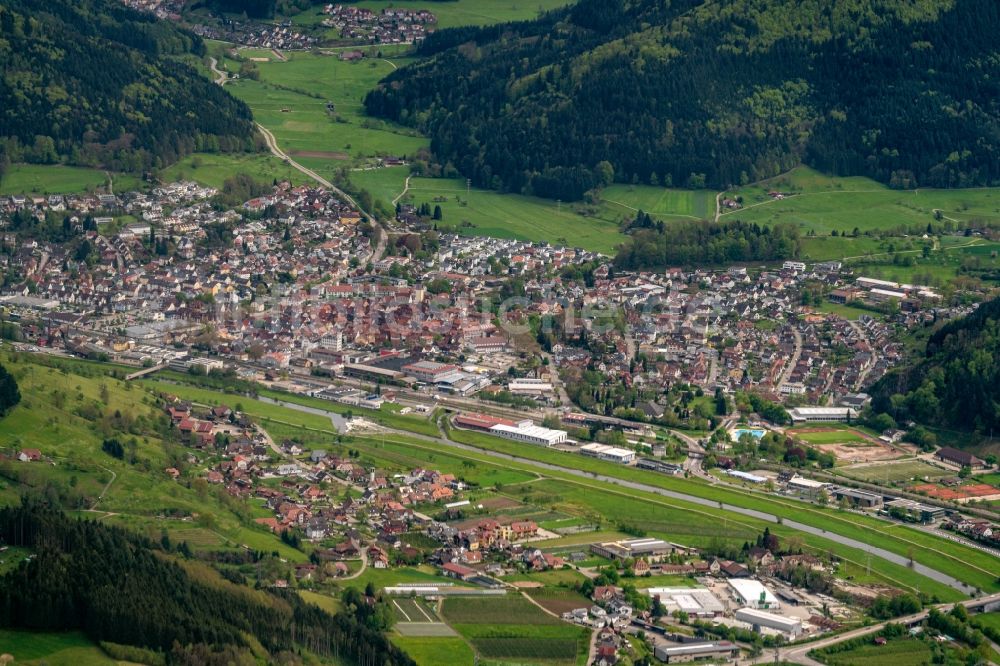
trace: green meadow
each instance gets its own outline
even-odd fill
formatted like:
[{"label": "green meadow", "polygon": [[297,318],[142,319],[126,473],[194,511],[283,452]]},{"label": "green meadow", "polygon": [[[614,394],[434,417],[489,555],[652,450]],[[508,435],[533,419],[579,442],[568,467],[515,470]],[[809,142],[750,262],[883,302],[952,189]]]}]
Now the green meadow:
[{"label": "green meadow", "polygon": [[[26,164],[19,163],[11,165],[0,181],[0,195],[17,194],[63,194],[89,192],[99,189],[105,190],[109,181],[109,173],[103,170],[77,166]],[[113,191],[120,192],[141,188],[141,181],[137,176],[111,173]]]},{"label": "green meadow", "polygon": [[237,173],[245,173],[259,181],[288,180],[297,185],[314,182],[305,175],[268,153],[248,154],[198,153],[186,157],[161,171],[161,179],[167,182],[179,180],[193,180],[204,185],[221,189],[225,181]]},{"label": "green meadow", "polygon": [[[743,209],[723,212],[721,217],[764,223],[790,222],[819,235],[828,235],[833,231],[844,232],[891,229],[901,225],[924,225],[935,222],[934,210],[941,210],[942,218],[965,222],[976,219],[1000,221],[1000,188],[988,188],[941,190],[928,189],[896,190],[864,177],[829,177],[806,167],[800,167],[784,175],[726,193],[730,197],[743,196]],[[772,199],[767,193],[773,190],[780,191],[789,196],[782,200]]]}]

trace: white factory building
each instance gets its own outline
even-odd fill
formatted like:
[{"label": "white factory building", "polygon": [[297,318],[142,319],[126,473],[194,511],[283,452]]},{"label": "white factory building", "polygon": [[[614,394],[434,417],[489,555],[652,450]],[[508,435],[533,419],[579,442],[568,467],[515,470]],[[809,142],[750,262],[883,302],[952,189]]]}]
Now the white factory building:
[{"label": "white factory building", "polygon": [[631,464],[635,459],[635,451],[596,443],[592,443],[581,446],[579,450],[581,454],[597,458],[603,460],[624,464]]},{"label": "white factory building", "polygon": [[529,419],[513,425],[503,423],[495,425],[489,428],[490,433],[508,439],[546,446],[552,446],[566,441],[568,435],[567,431],[551,429],[535,425]]},{"label": "white factory building", "polygon": [[727,581],[741,604],[756,609],[776,609],[780,607],[778,600],[766,587],[757,580],[745,578],[744,579],[734,578]]},{"label": "white factory building", "polygon": [[797,407],[788,411],[794,423],[795,422],[845,422],[857,416],[857,411],[847,407]]},{"label": "white factory building", "polygon": [[799,636],[802,632],[802,625],[801,620],[787,617],[752,608],[744,608],[736,611],[734,619],[752,625],[754,632],[763,633],[761,629],[765,628],[780,632],[793,639]]},{"label": "white factory building", "polygon": [[653,598],[659,598],[660,602],[669,614],[676,610],[687,613],[690,617],[699,618],[711,618],[721,616],[725,610],[723,603],[709,590],[705,588],[689,588],[659,587],[647,589],[646,593]]}]

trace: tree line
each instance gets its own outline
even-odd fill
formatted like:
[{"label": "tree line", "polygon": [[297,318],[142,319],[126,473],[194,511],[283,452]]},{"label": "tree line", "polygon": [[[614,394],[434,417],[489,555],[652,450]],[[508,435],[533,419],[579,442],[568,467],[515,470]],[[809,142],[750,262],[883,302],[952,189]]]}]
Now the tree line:
[{"label": "tree line", "polygon": [[640,211],[636,219],[638,227],[621,247],[615,258],[615,268],[630,270],[702,264],[722,264],[735,262],[784,260],[798,256],[800,247],[798,230],[794,225],[782,224],[767,226],[735,220],[718,222],[690,221],[673,222],[669,224],[645,222],[650,218]]},{"label": "tree line", "polygon": [[62,162],[136,172],[164,166],[193,151],[236,151],[253,149],[253,123],[249,108],[175,56],[203,56],[206,50],[201,38],[153,15],[132,10],[113,0],[52,0],[43,4],[26,0],[8,0],[0,8],[0,56],[5,64],[0,79],[0,163],[24,161],[45,164]]},{"label": "tree line", "polygon": [[734,1],[718,14],[698,11],[694,0],[665,3],[652,0],[582,0],[574,6],[543,15],[539,20],[497,26],[436,31],[419,49],[431,59],[393,72],[365,98],[367,112],[421,129],[431,137],[433,154],[442,166],[460,171],[478,186],[573,201],[600,184],[599,162],[609,162],[615,182],[722,188],[772,177],[803,161],[836,174],[866,175],[900,188],[987,185],[1000,183],[1000,65],[991,57],[993,36],[1000,27],[1000,7],[991,0],[956,0],[954,6],[916,18],[899,10],[875,11],[872,0],[844,0],[833,14],[812,3]]},{"label": "tree line", "polygon": [[0,627],[45,631],[81,630],[92,640],[139,647],[163,654],[167,664],[206,663],[236,663],[232,660],[208,657],[222,653],[239,656],[239,661],[253,657],[253,640],[269,652],[274,664],[282,654],[307,652],[372,666],[394,665],[411,666],[415,663],[368,621],[371,610],[338,613],[334,617],[290,591],[257,591],[213,577],[191,577],[181,565],[146,538],[121,529],[86,520],[73,520],[41,501],[24,498],[21,505],[0,509],[0,540],[7,545],[31,548],[35,556],[0,578]]}]

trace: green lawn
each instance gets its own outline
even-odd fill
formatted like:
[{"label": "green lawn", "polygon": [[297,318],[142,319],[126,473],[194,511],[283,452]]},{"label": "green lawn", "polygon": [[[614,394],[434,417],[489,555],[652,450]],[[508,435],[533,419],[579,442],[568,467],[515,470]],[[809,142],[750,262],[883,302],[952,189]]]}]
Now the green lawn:
[{"label": "green lawn", "polygon": [[[289,52],[287,62],[273,60],[256,64],[260,72],[259,80],[243,79],[227,84],[227,90],[249,104],[256,120],[273,132],[283,150],[301,163],[330,177],[337,165],[375,155],[409,155],[429,143],[413,130],[367,117],[363,108],[363,97],[382,78],[409,61],[405,58],[392,61],[374,58],[352,63],[340,61],[335,54],[319,55],[307,52]],[[334,112],[327,112],[327,103],[334,103]],[[230,61],[223,61],[232,70],[236,65]]]},{"label": "green lawn", "polygon": [[10,653],[16,658],[14,664],[60,666],[105,666],[119,663],[109,657],[98,647],[80,632],[52,633],[41,633],[0,629],[0,653]]},{"label": "green lawn", "polygon": [[907,460],[896,462],[884,463],[845,468],[838,470],[838,473],[848,477],[868,482],[892,482],[907,481],[914,478],[921,479],[927,478],[931,480],[949,476],[948,472],[919,460]]},{"label": "green lawn", "polygon": [[[58,165],[12,164],[0,182],[0,195],[19,194],[80,193],[99,189],[104,190],[108,183],[108,174],[103,170],[81,167]],[[114,192],[121,192],[141,188],[141,180],[133,175],[111,174]]]},{"label": "green lawn", "polygon": [[246,173],[258,181],[269,182],[276,180],[289,180],[295,185],[314,182],[297,170],[287,165],[269,153],[253,154],[243,154],[203,153],[188,156],[162,171],[161,180],[172,181],[190,179],[207,186],[221,189],[226,179],[237,173]]},{"label": "green lawn", "polygon": [[920,666],[931,663],[931,650],[928,644],[923,640],[909,637],[890,640],[886,645],[878,646],[873,643],[860,646],[850,650],[830,654],[820,651],[819,659],[830,666],[880,666],[884,664],[891,664],[895,666]]},{"label": "green lawn", "polygon": [[416,204],[427,203],[442,206],[443,218],[437,227],[466,235],[478,235],[548,242],[611,254],[624,239],[616,223],[594,217],[586,217],[579,214],[568,204],[540,198],[475,189],[467,192],[465,179],[412,178],[406,198]]},{"label": "green lawn", "polygon": [[430,583],[441,584],[452,583],[462,585],[451,579],[447,579],[439,575],[435,569],[427,565],[420,565],[416,567],[407,567],[387,569],[376,569],[369,567],[359,577],[336,583],[340,587],[352,587],[360,589],[364,589],[370,581],[378,590],[396,585],[410,583]]},{"label": "green lawn", "polygon": [[[813,230],[819,235],[828,235],[833,230],[851,232],[856,226],[863,231],[871,229],[889,229],[902,225],[925,225],[934,221],[934,209],[940,209],[945,217],[960,220],[978,219],[1000,220],[1000,188],[981,188],[961,190],[892,190],[880,183],[863,177],[838,178],[826,176],[806,167],[800,167],[787,174],[731,192],[728,196],[743,196],[744,209],[724,213],[723,217],[766,223],[791,222],[802,226],[803,230]],[[773,200],[767,193],[771,190],[777,190],[793,195],[783,200]]]},{"label": "green lawn", "polygon": [[393,634],[389,639],[395,644],[407,652],[407,654],[417,662],[418,666],[472,666],[475,661],[475,655],[471,646],[462,637],[413,637],[401,636]]},{"label": "green lawn", "polygon": [[613,184],[602,191],[601,217],[615,221],[623,217],[632,218],[638,210],[642,210],[658,218],[712,219],[715,211],[715,192],[707,190],[686,190],[640,185]]},{"label": "green lawn", "polygon": [[[810,444],[831,444],[835,443],[840,444],[863,443],[869,442],[869,440],[847,427],[814,426],[806,426],[802,429],[790,429],[788,433]],[[821,432],[807,432],[803,430],[822,428]]]}]

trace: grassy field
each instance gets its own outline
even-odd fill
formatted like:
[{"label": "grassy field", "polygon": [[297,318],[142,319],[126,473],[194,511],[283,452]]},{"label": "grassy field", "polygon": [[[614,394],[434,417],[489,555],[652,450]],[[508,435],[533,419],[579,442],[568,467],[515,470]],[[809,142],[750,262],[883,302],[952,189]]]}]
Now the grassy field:
[{"label": "grassy field", "polygon": [[821,426],[809,426],[798,429],[789,429],[788,433],[810,444],[839,444],[866,443],[870,441],[851,428],[825,425]]},{"label": "grassy field", "polygon": [[168,182],[189,179],[210,187],[221,188],[225,180],[237,173],[245,173],[260,181],[269,182],[273,180],[289,180],[294,184],[312,183],[312,180],[268,153],[254,154],[204,154],[189,155],[161,172],[161,179]]},{"label": "grassy field", "polygon": [[[986,188],[959,190],[893,190],[878,182],[862,177],[839,178],[826,176],[806,167],[800,167],[784,175],[730,192],[727,196],[743,196],[744,209],[725,212],[722,217],[765,223],[790,222],[821,235],[829,235],[832,230],[851,232],[855,227],[865,230],[889,229],[901,225],[924,225],[934,221],[934,209],[940,209],[944,217],[962,221],[973,219],[1000,220],[1000,189]],[[773,189],[792,195],[782,200],[774,200],[768,194]]]},{"label": "grassy field", "polygon": [[[108,173],[102,170],[83,167],[56,165],[13,164],[0,182],[0,195],[19,194],[79,193],[96,190],[105,190],[108,184]],[[112,174],[113,191],[120,192],[140,188],[141,180],[135,176],[120,174]]]},{"label": "grassy field", "polygon": [[12,654],[17,665],[48,666],[112,666],[116,664],[124,664],[108,657],[104,652],[80,632],[54,633],[41,633],[0,629],[0,652]]},{"label": "grassy field", "polygon": [[837,470],[841,475],[867,482],[892,482],[907,481],[915,478],[920,479],[926,478],[932,480],[951,475],[945,471],[919,460],[905,460],[903,461],[850,467]]},{"label": "grassy field", "polygon": [[393,634],[390,638],[392,642],[406,651],[408,655],[416,661],[419,666],[472,666],[475,661],[475,653],[467,641],[460,637],[421,637],[401,636]]},{"label": "grassy field", "polygon": [[412,178],[407,198],[418,204],[426,202],[442,206],[443,218],[437,227],[466,235],[479,235],[535,241],[544,241],[611,254],[624,239],[615,223],[593,217],[584,217],[573,211],[570,206],[546,199],[481,190],[467,192],[464,179],[446,179]]},{"label": "grassy field", "polygon": [[527,594],[535,601],[551,612],[559,614],[580,608],[588,608],[592,605],[592,601],[574,589],[555,587],[544,587],[526,590]]},{"label": "grassy field", "polygon": [[575,663],[578,656],[586,651],[589,632],[579,627],[568,624],[546,613],[519,594],[499,598],[447,598],[442,607],[443,616],[459,633],[470,641],[480,658],[510,661],[543,661],[547,663]]},{"label": "grassy field", "polygon": [[633,217],[638,210],[642,210],[657,218],[670,219],[670,218],[711,219],[715,211],[715,193],[707,190],[686,190],[640,185],[613,184],[602,191],[602,203],[600,217],[613,221]]},{"label": "grassy field", "polygon": [[[363,96],[382,78],[409,61],[405,59],[393,61],[375,58],[352,63],[341,61],[335,54],[320,55],[304,52],[290,52],[286,62],[274,60],[257,64],[260,73],[259,80],[243,79],[227,84],[227,90],[249,104],[256,120],[273,132],[282,149],[301,163],[329,177],[336,166],[375,155],[407,155],[428,144],[427,140],[410,129],[366,117],[363,108]],[[222,63],[232,71],[239,65],[225,59]],[[327,103],[335,105],[332,112],[327,110]]]},{"label": "grassy field", "polygon": [[842,652],[829,654],[821,651],[818,657],[822,662],[831,666],[880,666],[884,664],[891,664],[895,666],[919,666],[930,663],[931,651],[929,646],[924,640],[906,637],[891,640],[885,645],[879,646],[872,643]]}]

